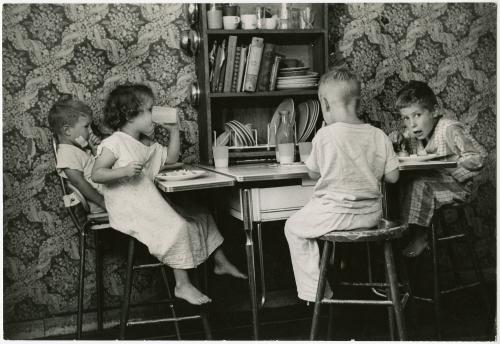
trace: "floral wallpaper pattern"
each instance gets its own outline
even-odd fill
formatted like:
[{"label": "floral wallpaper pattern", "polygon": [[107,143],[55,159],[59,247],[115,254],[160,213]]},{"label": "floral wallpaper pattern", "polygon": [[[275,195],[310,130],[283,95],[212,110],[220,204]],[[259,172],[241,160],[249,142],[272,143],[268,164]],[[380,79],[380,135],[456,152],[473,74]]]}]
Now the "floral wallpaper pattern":
[{"label": "floral wallpaper pattern", "polygon": [[[3,7],[3,81],[4,289],[4,323],[40,319],[66,312],[75,312],[78,265],[78,236],[63,206],[51,148],[51,135],[47,125],[47,112],[62,93],[71,93],[88,103],[94,111],[96,123],[101,118],[104,98],[115,85],[127,82],[142,82],[151,86],[160,105],[176,106],[180,109],[183,161],[196,161],[198,156],[197,111],[186,102],[187,87],[195,77],[194,60],[179,50],[179,33],[188,27],[182,14],[181,4],[10,4]],[[482,224],[476,232],[483,264],[495,266],[496,183],[496,4],[460,3],[404,4],[330,4],[330,36],[332,64],[344,61],[361,75],[363,82],[363,110],[389,131],[401,124],[392,108],[397,90],[409,79],[428,80],[448,116],[462,120],[490,153],[475,203]],[[105,273],[106,305],[117,304],[123,288],[124,254],[114,250],[105,257]],[[94,255],[91,248],[87,253],[85,307],[95,305]],[[141,274],[133,287],[145,298],[155,293],[156,280],[148,274]],[[158,129],[157,140],[166,143],[166,133]]]}]

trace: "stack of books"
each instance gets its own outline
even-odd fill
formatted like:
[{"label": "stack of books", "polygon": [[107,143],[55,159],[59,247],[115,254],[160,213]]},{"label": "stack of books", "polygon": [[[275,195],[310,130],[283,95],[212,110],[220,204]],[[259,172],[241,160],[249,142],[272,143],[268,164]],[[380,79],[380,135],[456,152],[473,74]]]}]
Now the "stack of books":
[{"label": "stack of books", "polygon": [[215,93],[222,92],[242,92],[271,91],[275,90],[280,63],[284,56],[280,55],[276,53],[276,45],[271,43],[264,43],[263,38],[257,37],[253,37],[249,45],[237,45],[238,36],[231,36],[221,42],[214,41],[209,54],[210,78],[210,90]]}]

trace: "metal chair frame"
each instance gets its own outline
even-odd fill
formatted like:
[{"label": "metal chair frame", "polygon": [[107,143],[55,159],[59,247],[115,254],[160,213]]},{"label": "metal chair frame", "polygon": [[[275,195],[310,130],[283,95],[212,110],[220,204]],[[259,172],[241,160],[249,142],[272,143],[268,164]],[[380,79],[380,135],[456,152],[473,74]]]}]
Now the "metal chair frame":
[{"label": "metal chair frame", "polygon": [[[129,242],[127,258],[127,271],[120,323],[120,339],[125,339],[126,326],[166,322],[174,322],[177,340],[181,340],[181,336],[178,321],[201,319],[206,338],[211,340],[211,331],[205,311],[193,316],[177,317],[167,275],[166,267],[163,263],[148,264],[133,266],[136,239],[129,236]],[[107,212],[90,213],[90,206],[85,198],[78,189],[58,174],[65,202],[65,206],[79,234],[79,255],[80,253],[78,292],[77,321],[76,339],[81,339],[82,333],[85,263],[86,239],[89,233],[93,233],[95,242],[96,258],[97,321],[97,327],[98,333],[102,333],[103,327],[103,294],[104,290],[102,277],[103,265],[102,253],[99,232],[104,229],[114,229],[110,226]],[[155,304],[162,303],[168,303],[172,317],[159,319],[128,322],[129,308],[136,305],[130,304],[133,270],[145,269],[147,268],[160,268],[168,299],[154,302]],[[86,214],[84,222],[80,221],[76,211],[77,206],[81,206]],[[55,159],[57,165],[57,138],[54,137],[52,146]]]},{"label": "metal chair frame", "polygon": [[[332,327],[333,304],[376,305],[388,307],[389,326],[391,339],[394,339],[394,320],[395,320],[400,341],[407,339],[403,310],[405,304],[409,297],[409,288],[402,299],[399,290],[401,286],[398,281],[392,246],[392,241],[401,237],[407,227],[398,223],[382,219],[378,227],[346,231],[333,231],[317,239],[324,242],[320,268],[320,273],[311,330],[310,340],[316,340],[319,330],[319,320],[322,304],[330,304],[327,339],[331,339],[333,326]],[[340,266],[340,259],[337,246],[338,243],[359,243],[362,242],[370,243],[375,242],[383,243],[384,249],[386,283],[372,283],[370,252],[368,256],[368,263],[369,267],[368,274],[369,283],[355,282],[351,283],[343,282],[337,282],[331,285],[332,289],[339,285],[374,288],[379,287],[386,288],[387,300],[372,300],[324,298],[327,279],[328,268],[333,265],[338,270]]]}]

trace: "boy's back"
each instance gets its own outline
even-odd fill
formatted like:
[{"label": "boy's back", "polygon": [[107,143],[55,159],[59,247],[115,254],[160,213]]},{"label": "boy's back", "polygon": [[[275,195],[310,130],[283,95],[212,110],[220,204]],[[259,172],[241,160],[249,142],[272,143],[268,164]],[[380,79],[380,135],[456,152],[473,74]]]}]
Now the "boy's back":
[{"label": "boy's back", "polygon": [[386,135],[379,129],[367,124],[352,124],[337,122],[325,127],[318,131],[313,141],[313,147],[310,157],[305,163],[310,170],[317,172],[321,175],[314,189],[314,197],[324,200],[333,213],[350,213],[363,214],[373,212],[381,209],[380,181],[387,172],[398,168],[398,160],[392,148],[392,144]]}]

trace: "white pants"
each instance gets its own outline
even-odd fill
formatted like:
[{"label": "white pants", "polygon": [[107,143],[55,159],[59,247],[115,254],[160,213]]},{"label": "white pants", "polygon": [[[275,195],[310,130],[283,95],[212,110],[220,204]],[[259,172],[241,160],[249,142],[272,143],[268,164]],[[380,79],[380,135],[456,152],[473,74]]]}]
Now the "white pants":
[{"label": "white pants", "polygon": [[[310,202],[287,220],[285,226],[285,235],[289,245],[293,269],[298,292],[298,297],[306,301],[315,301],[319,275],[320,256],[319,249],[316,238],[335,230],[347,230],[359,228],[376,226],[382,215],[382,210],[366,214],[334,213],[328,211],[328,206],[324,204],[317,198],[313,198]],[[331,297],[331,291],[327,285],[326,297]]]}]

